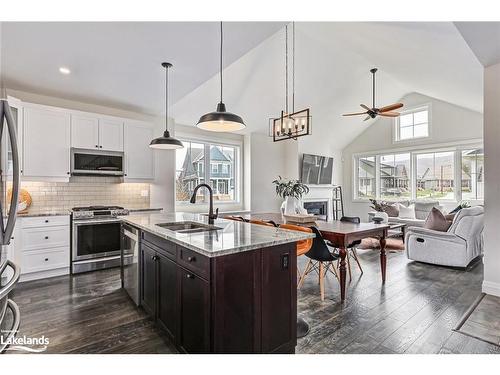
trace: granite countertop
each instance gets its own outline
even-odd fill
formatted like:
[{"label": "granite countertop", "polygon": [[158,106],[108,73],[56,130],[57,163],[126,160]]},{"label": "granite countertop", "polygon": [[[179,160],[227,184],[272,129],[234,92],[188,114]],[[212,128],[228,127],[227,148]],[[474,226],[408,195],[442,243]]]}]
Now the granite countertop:
[{"label": "granite countertop", "polygon": [[50,216],[63,216],[70,215],[70,210],[62,209],[29,209],[27,212],[23,213],[18,213],[17,217],[31,217]]},{"label": "granite countertop", "polygon": [[148,232],[171,241],[209,257],[214,257],[242,252],[269,246],[293,242],[313,237],[316,235],[303,232],[286,230],[225,219],[216,219],[214,225],[222,229],[195,233],[179,233],[158,226],[155,224],[174,222],[190,221],[208,224],[208,218],[203,215],[187,213],[160,214],[156,213],[145,213],[120,217],[124,222]]}]

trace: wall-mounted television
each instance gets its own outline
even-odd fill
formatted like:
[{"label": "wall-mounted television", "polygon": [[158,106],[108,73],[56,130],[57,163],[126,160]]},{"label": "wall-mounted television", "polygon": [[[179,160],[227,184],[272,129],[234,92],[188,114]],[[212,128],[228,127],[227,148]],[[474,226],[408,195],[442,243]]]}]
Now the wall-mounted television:
[{"label": "wall-mounted television", "polygon": [[307,184],[315,185],[332,184],[333,166],[333,158],[329,157],[309,154],[303,154],[302,162],[301,175],[301,182]]}]

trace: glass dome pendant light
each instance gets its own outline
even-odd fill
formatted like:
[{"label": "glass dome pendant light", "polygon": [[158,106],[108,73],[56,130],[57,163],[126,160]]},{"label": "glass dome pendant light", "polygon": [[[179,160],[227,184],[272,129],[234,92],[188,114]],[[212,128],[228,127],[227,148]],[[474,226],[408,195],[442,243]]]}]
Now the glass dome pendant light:
[{"label": "glass dome pendant light", "polygon": [[226,107],[222,100],[223,86],[223,68],[222,64],[223,38],[222,22],[220,22],[220,102],[218,103],[216,111],[205,114],[201,116],[196,126],[200,129],[217,132],[231,132],[241,130],[245,128],[245,125],[242,118],[235,114],[226,111]]},{"label": "glass dome pendant light", "polygon": [[165,98],[166,116],[165,125],[166,123],[166,129],[163,136],[156,138],[151,141],[149,146],[154,149],[171,150],[182,148],[184,147],[181,141],[175,138],[171,137],[168,128],[168,123],[169,119],[168,114],[168,71],[172,66],[172,64],[164,61],[161,65],[165,68],[166,74]]}]

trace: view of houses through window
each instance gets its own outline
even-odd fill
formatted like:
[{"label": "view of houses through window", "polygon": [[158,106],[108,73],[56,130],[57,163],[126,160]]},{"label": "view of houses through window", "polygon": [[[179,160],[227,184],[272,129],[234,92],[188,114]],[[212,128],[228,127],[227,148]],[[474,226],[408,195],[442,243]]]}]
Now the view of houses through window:
[{"label": "view of houses through window", "polygon": [[[357,193],[355,198],[407,199],[474,200],[482,200],[484,196],[484,152],[482,148],[474,148],[465,150],[459,148],[455,150],[438,152],[427,152],[415,151],[403,153],[363,156],[356,159],[356,169]],[[454,181],[460,176],[460,181]],[[415,182],[411,182],[414,175]]]},{"label": "view of houses through window", "polygon": [[[197,184],[208,182],[213,190],[215,201],[232,201],[236,200],[235,187],[235,161],[237,157],[237,147],[204,143],[199,143],[183,141],[184,148],[176,150],[176,202],[189,202],[189,201]],[[207,202],[207,194],[206,189],[200,189],[197,193],[197,202]]]}]

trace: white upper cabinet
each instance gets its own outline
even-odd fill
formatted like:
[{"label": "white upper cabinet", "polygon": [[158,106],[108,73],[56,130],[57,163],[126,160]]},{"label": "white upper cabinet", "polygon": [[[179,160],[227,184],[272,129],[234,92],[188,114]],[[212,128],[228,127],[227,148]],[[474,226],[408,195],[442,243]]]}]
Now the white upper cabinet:
[{"label": "white upper cabinet", "polygon": [[100,118],[96,116],[81,114],[71,114],[71,146],[76,148],[91,149],[96,149],[110,151],[123,151],[123,121],[118,119]]},{"label": "white upper cabinet", "polygon": [[24,141],[23,174],[24,177],[69,177],[70,169],[70,114],[66,111],[56,108],[34,105],[25,105],[24,109],[23,134]]},{"label": "white upper cabinet", "polygon": [[126,170],[125,173],[125,179],[130,180],[130,179],[149,180],[154,178],[154,157],[153,150],[148,146],[154,137],[154,131],[152,126],[146,123],[135,121],[126,121],[124,127],[124,149]]},{"label": "white upper cabinet", "polygon": [[97,117],[94,117],[82,115],[76,115],[72,114],[71,117],[71,147],[87,149],[95,149],[99,148],[99,121]]},{"label": "white upper cabinet", "polygon": [[122,152],[124,150],[123,137],[123,121],[119,120],[109,119],[99,119],[99,143],[100,149],[110,151],[118,151]]}]

